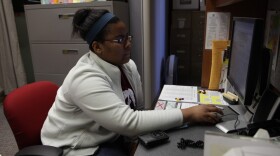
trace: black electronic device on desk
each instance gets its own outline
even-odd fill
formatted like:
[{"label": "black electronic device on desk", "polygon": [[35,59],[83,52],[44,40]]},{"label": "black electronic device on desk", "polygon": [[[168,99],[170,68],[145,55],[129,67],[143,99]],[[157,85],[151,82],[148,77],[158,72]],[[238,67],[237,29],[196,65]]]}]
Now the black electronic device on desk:
[{"label": "black electronic device on desk", "polygon": [[260,128],[263,129],[267,130],[267,133],[268,131],[270,137],[275,137],[280,136],[280,121],[276,119],[277,120],[269,120],[265,121],[257,122],[250,124],[247,125],[247,128],[242,131],[239,131],[238,134],[241,135],[250,136],[254,136],[256,133]]},{"label": "black electronic device on desk", "polygon": [[165,132],[161,131],[156,131],[146,134],[141,135],[138,137],[141,144],[143,144],[145,147],[150,148],[161,144],[166,143],[169,141],[169,137]]}]

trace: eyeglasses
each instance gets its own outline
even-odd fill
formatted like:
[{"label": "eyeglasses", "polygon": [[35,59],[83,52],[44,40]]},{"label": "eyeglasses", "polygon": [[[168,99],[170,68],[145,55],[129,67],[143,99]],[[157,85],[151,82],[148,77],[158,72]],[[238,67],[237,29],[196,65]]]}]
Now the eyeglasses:
[{"label": "eyeglasses", "polygon": [[132,42],[132,36],[131,35],[127,35],[123,36],[125,35],[121,35],[117,37],[115,38],[117,39],[109,40],[103,40],[106,41],[111,41],[116,43],[121,44],[127,43],[127,41]]}]

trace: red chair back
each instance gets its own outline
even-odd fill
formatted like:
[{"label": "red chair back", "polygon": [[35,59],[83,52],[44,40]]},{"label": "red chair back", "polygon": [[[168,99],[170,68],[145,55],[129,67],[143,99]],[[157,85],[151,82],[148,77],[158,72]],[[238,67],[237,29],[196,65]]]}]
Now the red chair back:
[{"label": "red chair back", "polygon": [[40,81],[28,84],[16,89],[10,93],[6,96],[3,103],[4,113],[11,128],[16,140],[19,149],[29,146],[34,145],[41,145],[40,132],[43,124],[47,116],[48,112],[52,105],[55,99],[57,91],[59,87],[55,84],[51,82],[47,81]]}]

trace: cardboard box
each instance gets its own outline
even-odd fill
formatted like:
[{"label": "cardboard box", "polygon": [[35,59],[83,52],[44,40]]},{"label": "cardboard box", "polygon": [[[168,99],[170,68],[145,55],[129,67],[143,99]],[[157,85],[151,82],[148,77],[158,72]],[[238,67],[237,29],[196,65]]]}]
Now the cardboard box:
[{"label": "cardboard box", "polygon": [[199,8],[200,0],[173,0],[173,9],[183,9],[198,10]]}]

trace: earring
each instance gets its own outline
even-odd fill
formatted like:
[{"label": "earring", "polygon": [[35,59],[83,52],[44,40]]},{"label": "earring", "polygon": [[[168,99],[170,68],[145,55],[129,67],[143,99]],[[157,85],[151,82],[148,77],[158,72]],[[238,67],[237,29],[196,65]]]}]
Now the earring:
[{"label": "earring", "polygon": [[99,49],[97,49],[97,53],[102,54],[102,51]]},{"label": "earring", "polygon": [[96,55],[97,54],[101,56],[102,54],[102,50],[101,49],[97,49],[96,51]]}]

